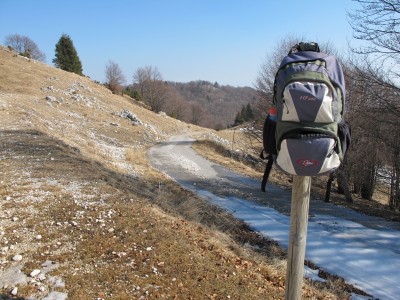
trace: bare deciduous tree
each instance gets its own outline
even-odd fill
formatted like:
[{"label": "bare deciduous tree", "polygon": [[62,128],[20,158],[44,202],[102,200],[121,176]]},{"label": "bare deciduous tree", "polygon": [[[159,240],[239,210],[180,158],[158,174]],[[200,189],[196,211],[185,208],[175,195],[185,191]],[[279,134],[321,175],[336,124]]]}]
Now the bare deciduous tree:
[{"label": "bare deciduous tree", "polygon": [[395,208],[399,206],[400,202],[398,190],[399,186],[400,142],[398,134],[393,134],[400,130],[400,90],[395,86],[387,82],[385,75],[379,75],[376,70],[371,69],[369,63],[364,63],[364,66],[360,65],[354,65],[346,71],[348,97],[351,101],[351,109],[348,114],[353,128],[353,145],[358,149],[351,152],[349,160],[352,171],[353,181],[356,186],[356,191],[361,193],[362,197],[371,200],[377,181],[389,183],[391,180],[391,189],[389,199],[392,207]]},{"label": "bare deciduous tree", "polygon": [[148,105],[149,105],[152,111],[158,112],[162,110],[166,99],[167,93],[166,83],[163,80],[162,75],[156,67],[150,66],[145,66],[147,67],[137,69],[133,76],[133,85],[136,90],[138,90],[142,100]]},{"label": "bare deciduous tree", "polygon": [[[356,39],[367,42],[363,46],[353,47],[352,51],[359,54],[367,55],[371,57],[369,64],[373,64],[377,67],[381,69],[386,67],[387,74],[390,78],[400,78],[400,72],[398,68],[400,64],[400,2],[397,0],[352,0],[359,3],[361,7],[353,12],[348,13],[350,24],[354,31],[353,35]],[[390,70],[387,66],[391,65]]]},{"label": "bare deciduous tree", "polygon": [[399,41],[400,35],[400,2],[397,0],[352,0],[361,4],[361,8],[357,9],[353,12],[348,13],[350,20],[350,24],[354,31],[353,36],[357,39],[367,41],[367,46],[361,49],[363,53],[375,53],[387,55],[396,54],[397,56],[400,52],[400,45]]},{"label": "bare deciduous tree", "polygon": [[188,104],[184,99],[176,90],[169,87],[167,90],[167,95],[165,103],[165,112],[170,116],[179,120],[185,121],[188,120]]},{"label": "bare deciduous tree", "polygon": [[39,49],[36,43],[26,36],[22,36],[18,34],[14,34],[6,36],[5,41],[5,45],[10,47],[21,55],[38,60],[44,62],[45,62],[46,58],[45,54],[41,51]]},{"label": "bare deciduous tree", "polygon": [[118,93],[122,90],[122,86],[126,81],[121,69],[120,68],[118,64],[110,60],[106,66],[105,74],[106,76],[106,84],[110,90],[114,93]]},{"label": "bare deciduous tree", "polygon": [[197,103],[193,103],[191,106],[191,123],[195,125],[200,125],[204,115],[204,111],[203,107],[199,104]]},{"label": "bare deciduous tree", "polygon": [[[362,119],[366,119],[366,125],[372,126],[361,131],[359,139],[368,141],[372,144],[368,148],[372,153],[377,152],[376,160],[370,168],[376,170],[376,175],[373,183],[366,178],[362,183],[367,184],[375,184],[377,178],[390,183],[389,202],[392,209],[398,209],[400,205],[400,138],[398,133],[400,128],[400,34],[400,2],[396,0],[353,0],[361,4],[360,8],[349,14],[350,23],[354,31],[354,37],[365,42],[363,46],[352,49],[354,53],[363,55],[363,59],[357,62],[351,61],[350,77],[354,79],[356,84],[350,87],[357,90],[357,82],[359,86],[357,92],[362,98],[361,104],[354,107],[353,113],[357,113],[354,124],[358,124]],[[365,156],[361,158],[360,164],[365,163]]]}]

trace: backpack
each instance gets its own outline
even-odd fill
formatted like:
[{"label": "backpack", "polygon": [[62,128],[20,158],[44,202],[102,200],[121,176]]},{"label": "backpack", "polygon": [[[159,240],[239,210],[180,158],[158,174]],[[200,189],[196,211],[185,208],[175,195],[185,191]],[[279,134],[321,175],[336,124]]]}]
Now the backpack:
[{"label": "backpack", "polygon": [[343,72],[341,66],[335,57],[321,52],[317,43],[299,43],[293,47],[281,63],[275,77],[273,102],[277,109],[277,121],[275,134],[277,154],[275,161],[278,168],[291,175],[308,176],[315,176],[329,174],[339,167],[350,142],[350,125],[344,121],[345,87]]}]

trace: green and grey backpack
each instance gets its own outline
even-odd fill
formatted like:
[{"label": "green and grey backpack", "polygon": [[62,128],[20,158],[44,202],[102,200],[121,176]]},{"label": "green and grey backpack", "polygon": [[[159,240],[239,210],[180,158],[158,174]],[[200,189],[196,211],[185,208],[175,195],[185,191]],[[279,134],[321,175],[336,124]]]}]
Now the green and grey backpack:
[{"label": "green and grey backpack", "polygon": [[[320,52],[317,43],[300,43],[294,47],[282,61],[275,77],[274,100],[277,110],[276,142],[277,148],[277,156],[275,162],[280,169],[289,174],[303,176],[311,176],[324,175],[332,172],[339,167],[344,156],[343,146],[341,140],[339,128],[349,126],[343,119],[345,99],[345,85],[342,67],[334,56]],[[349,133],[345,138],[349,140],[350,128],[345,128]]]}]

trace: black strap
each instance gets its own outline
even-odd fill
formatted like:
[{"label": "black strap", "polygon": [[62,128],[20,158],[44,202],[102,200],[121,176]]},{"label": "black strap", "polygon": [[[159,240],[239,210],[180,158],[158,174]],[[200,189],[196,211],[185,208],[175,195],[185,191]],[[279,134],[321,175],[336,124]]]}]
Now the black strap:
[{"label": "black strap", "polygon": [[269,174],[271,170],[273,163],[273,159],[271,155],[270,155],[268,159],[268,160],[263,177],[261,185],[261,190],[264,192],[266,192],[266,185],[268,180]]},{"label": "black strap", "polygon": [[307,43],[303,42],[299,42],[301,43],[294,45],[289,52],[289,54],[295,53],[301,51],[307,51],[320,52],[320,49],[318,43],[312,42]]}]

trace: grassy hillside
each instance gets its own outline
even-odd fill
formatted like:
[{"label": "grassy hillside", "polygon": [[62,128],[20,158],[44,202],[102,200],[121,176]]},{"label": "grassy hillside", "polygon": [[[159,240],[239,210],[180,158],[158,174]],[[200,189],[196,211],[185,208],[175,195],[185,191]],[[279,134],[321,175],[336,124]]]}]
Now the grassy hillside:
[{"label": "grassy hillside", "polygon": [[[86,78],[59,70],[42,63],[21,57],[4,48],[0,49],[0,298],[55,297],[73,299],[282,299],[284,294],[285,254],[276,244],[260,237],[231,216],[184,190],[149,166],[145,153],[149,147],[175,134],[213,131],[177,121],[162,114],[155,114],[143,108],[131,99],[111,94],[108,90]],[[345,299],[347,295],[341,280],[324,284],[305,282],[303,299]]]}]

